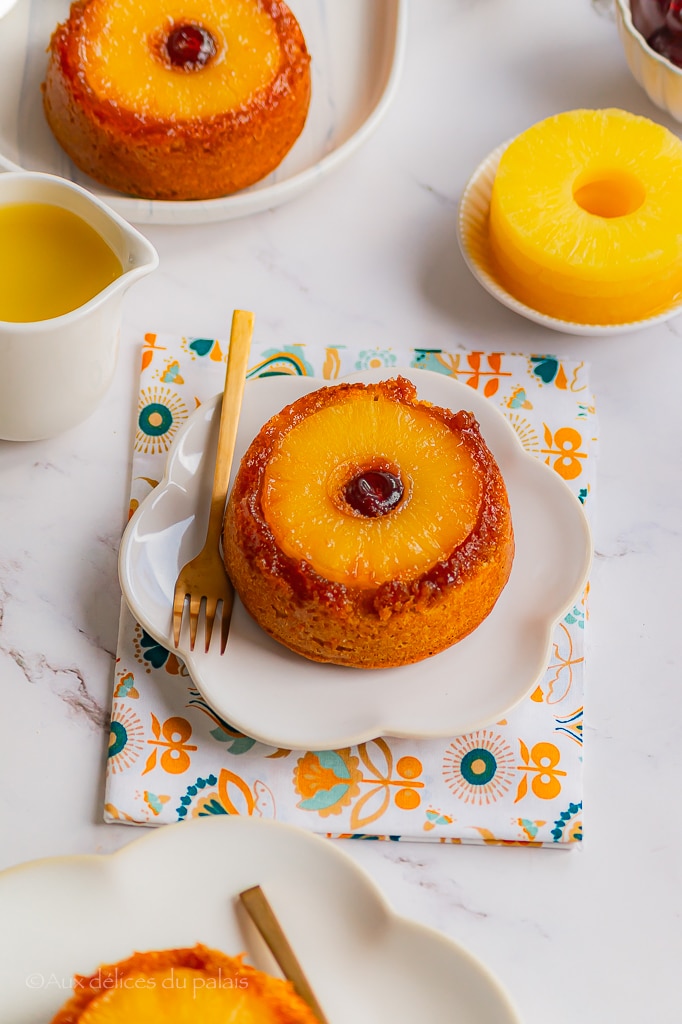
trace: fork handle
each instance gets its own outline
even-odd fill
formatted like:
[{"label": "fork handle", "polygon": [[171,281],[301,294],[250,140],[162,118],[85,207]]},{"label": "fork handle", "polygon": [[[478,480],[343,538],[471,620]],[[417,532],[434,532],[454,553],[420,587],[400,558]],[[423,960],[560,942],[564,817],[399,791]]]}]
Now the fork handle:
[{"label": "fork handle", "polygon": [[256,885],[240,893],[239,897],[246,910],[280,967],[284,975],[292,984],[296,992],[312,1009],[320,1024],[329,1024],[295,954],[269,902],[260,886]]},{"label": "fork handle", "polygon": [[239,420],[254,324],[254,313],[236,309],[233,314],[225,380],[219,424],[217,451],[206,541],[219,545]]}]

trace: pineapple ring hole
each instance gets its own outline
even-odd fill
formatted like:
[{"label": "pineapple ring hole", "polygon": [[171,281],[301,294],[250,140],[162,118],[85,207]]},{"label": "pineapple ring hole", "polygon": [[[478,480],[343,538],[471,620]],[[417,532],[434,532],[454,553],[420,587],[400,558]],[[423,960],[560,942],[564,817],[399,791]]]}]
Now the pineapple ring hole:
[{"label": "pineapple ring hole", "polygon": [[411,481],[392,460],[378,456],[365,464],[360,464],[354,461],[348,461],[337,464],[331,471],[327,479],[326,489],[330,500],[337,510],[352,517],[367,519],[364,514],[353,507],[345,498],[345,492],[348,485],[356,478],[368,472],[383,472],[392,475],[399,481],[402,488],[402,493],[398,502],[389,510],[375,518],[383,518],[394,515],[408,504],[412,493]]},{"label": "pineapple ring hole", "polygon": [[576,180],[573,190],[573,199],[580,208],[593,215],[608,219],[626,216],[633,213],[642,206],[646,198],[646,189],[640,180],[634,175],[625,171],[615,169],[606,171],[586,172]]}]

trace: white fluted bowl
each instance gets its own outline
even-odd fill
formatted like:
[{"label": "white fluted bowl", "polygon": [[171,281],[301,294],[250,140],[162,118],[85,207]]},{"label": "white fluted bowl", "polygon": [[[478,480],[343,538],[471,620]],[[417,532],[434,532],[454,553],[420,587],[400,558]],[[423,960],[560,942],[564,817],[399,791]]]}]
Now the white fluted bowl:
[{"label": "white fluted bowl", "polygon": [[672,115],[676,120],[682,122],[682,70],[652,49],[634,25],[629,0],[616,0],[615,9],[618,30],[628,65],[634,77],[656,106]]}]

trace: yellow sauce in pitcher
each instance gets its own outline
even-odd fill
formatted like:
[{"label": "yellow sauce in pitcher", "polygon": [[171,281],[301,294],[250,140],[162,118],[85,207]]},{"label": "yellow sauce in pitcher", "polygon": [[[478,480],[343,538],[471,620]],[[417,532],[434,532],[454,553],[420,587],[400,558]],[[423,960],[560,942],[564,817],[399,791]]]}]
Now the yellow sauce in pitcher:
[{"label": "yellow sauce in pitcher", "polygon": [[0,321],[32,322],[54,318],[78,308],[96,295],[123,273],[120,260],[100,235],[76,214],[57,206],[41,203],[14,203],[0,207]]}]

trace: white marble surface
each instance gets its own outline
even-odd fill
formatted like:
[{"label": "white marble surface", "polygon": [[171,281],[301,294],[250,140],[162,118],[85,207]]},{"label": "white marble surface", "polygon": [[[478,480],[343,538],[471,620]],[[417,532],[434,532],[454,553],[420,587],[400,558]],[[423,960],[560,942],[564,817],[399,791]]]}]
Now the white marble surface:
[{"label": "white marble surface", "polygon": [[393,341],[538,353],[546,351],[591,362],[601,428],[595,563],[592,578],[585,746],[585,839],[581,849],[567,854],[533,849],[346,842],[346,850],[368,870],[396,908],[461,940],[502,979],[527,1024],[677,1023],[682,934],[680,680],[678,617],[682,561],[679,380],[682,373],[682,317],[641,333],[597,341],[556,334],[526,322],[494,302],[470,277],[456,246],[457,201],[472,169],[497,144],[546,115],[580,106],[621,106],[681,130],[654,108],[629,74],[606,1],[572,0],[412,0],[405,69],[395,101],[374,137],[337,173],[288,206],[227,224],[146,229],[161,256],[160,268],[126,297],[122,349],[115,383],[99,409],[84,425],[50,442],[0,445],[0,867],[55,854],[111,851],[137,838],[131,827],[104,825],[101,819],[104,756],[120,597],[116,571],[117,546],[126,519],[138,344],[148,329],[224,337],[233,307],[255,309],[259,338],[272,343],[341,344],[347,337],[383,347]]}]

